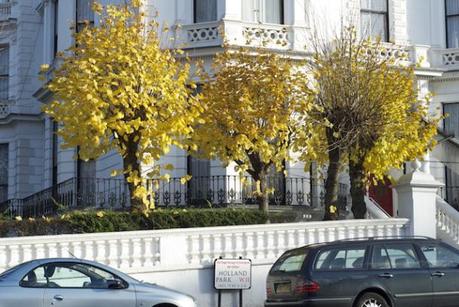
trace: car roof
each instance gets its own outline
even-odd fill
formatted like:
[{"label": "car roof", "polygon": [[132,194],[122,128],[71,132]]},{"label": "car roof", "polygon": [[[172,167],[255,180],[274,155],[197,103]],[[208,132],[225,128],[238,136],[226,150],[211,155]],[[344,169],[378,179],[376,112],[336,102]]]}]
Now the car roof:
[{"label": "car roof", "polygon": [[104,264],[89,260],[77,258],[42,258],[28,261],[18,265],[17,269],[6,277],[6,279],[11,280],[20,280],[27,273],[31,270],[41,265],[49,263],[75,262],[80,263],[92,265],[100,268],[119,276],[120,277],[131,282],[138,282],[137,280],[126,274],[114,268],[108,266]]},{"label": "car roof", "polygon": [[442,241],[428,237],[423,237],[415,236],[417,237],[403,236],[398,237],[367,237],[347,239],[338,240],[327,242],[319,243],[315,243],[307,245],[287,251],[287,252],[291,252],[300,251],[307,249],[319,249],[323,247],[341,246],[355,244],[382,243],[386,243],[391,242],[389,243],[404,242],[425,242],[434,243],[432,242],[438,243]]}]

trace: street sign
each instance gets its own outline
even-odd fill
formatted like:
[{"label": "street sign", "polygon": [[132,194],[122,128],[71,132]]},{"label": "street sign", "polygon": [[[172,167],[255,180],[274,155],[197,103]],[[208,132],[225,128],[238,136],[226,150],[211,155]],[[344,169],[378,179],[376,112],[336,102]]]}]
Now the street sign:
[{"label": "street sign", "polygon": [[251,270],[251,260],[247,259],[216,259],[214,265],[214,285],[215,289],[220,290],[247,290],[251,288],[252,273]]}]

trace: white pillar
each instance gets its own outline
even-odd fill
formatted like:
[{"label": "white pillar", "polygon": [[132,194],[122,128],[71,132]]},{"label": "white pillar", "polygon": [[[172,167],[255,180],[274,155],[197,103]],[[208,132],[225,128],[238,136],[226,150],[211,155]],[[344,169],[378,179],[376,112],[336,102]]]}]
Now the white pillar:
[{"label": "white pillar", "polygon": [[396,186],[396,190],[398,195],[398,205],[399,217],[410,219],[410,234],[417,236],[424,236],[436,238],[436,202],[437,190],[442,184],[434,179],[432,175],[421,171],[421,162],[417,161],[412,163],[412,167],[414,170],[400,178]]}]

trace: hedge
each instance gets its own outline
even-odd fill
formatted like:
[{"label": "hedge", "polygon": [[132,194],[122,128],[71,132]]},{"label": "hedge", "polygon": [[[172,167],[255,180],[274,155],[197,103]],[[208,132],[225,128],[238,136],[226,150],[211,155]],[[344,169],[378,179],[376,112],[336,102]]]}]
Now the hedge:
[{"label": "hedge", "polygon": [[[268,220],[268,215],[258,210],[242,209],[178,209],[156,210],[147,215],[125,212],[103,211],[90,211],[74,212],[60,216],[51,218],[28,219],[22,220],[0,220],[0,237],[14,237],[38,235],[47,235],[70,234],[127,231],[160,229],[183,228],[242,225],[265,224]],[[272,222],[292,222],[296,219],[296,215],[291,213],[269,213],[269,220]]]}]

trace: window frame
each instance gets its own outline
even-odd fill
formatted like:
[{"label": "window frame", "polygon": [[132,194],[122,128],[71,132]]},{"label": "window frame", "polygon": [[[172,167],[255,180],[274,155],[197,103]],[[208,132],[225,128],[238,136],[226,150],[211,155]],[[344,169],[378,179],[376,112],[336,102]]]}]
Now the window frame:
[{"label": "window frame", "polygon": [[[448,0],[444,0],[444,6],[445,20],[446,44],[445,44],[447,49],[452,48],[454,48],[449,46],[449,40],[450,36],[449,35],[448,18],[455,17],[459,17],[459,13],[455,14],[448,15],[448,6],[447,4]],[[455,48],[459,48],[459,45],[458,47]]]},{"label": "window frame", "polygon": [[[96,289],[99,290],[124,290],[129,289],[130,285],[126,280],[122,278],[118,275],[105,269],[93,264],[83,263],[85,262],[69,261],[70,262],[62,261],[53,262],[43,263],[36,266],[32,269],[28,270],[26,274],[20,279],[19,283],[19,287],[23,288],[42,289],[71,289],[92,290]],[[121,281],[124,286],[122,289],[98,288],[71,287],[52,287],[48,286],[48,282],[45,287],[37,287],[23,286],[22,282],[28,275],[31,272],[41,267],[44,267],[51,264],[56,266],[63,265],[83,265],[96,268],[109,274],[113,275],[116,279]]]},{"label": "window frame", "polygon": [[428,260],[425,256],[423,250],[422,252],[422,247],[429,246],[433,246],[443,248],[459,256],[459,251],[452,247],[448,245],[441,242],[432,242],[426,241],[428,242],[419,242],[416,244],[416,248],[419,254],[421,255],[423,264],[427,269],[434,270],[439,270],[443,269],[448,270],[458,270],[459,272],[459,266],[457,267],[438,267],[430,266]]},{"label": "window frame", "polygon": [[[75,32],[77,33],[81,32],[80,27],[85,25],[87,21],[89,22],[89,26],[94,26],[95,22],[95,15],[93,11],[92,12],[92,20],[85,19],[81,20],[80,21],[78,12],[79,8],[79,0],[76,0],[75,3]],[[89,0],[92,1],[91,7],[94,2],[94,0]]]},{"label": "window frame", "polygon": [[381,38],[382,43],[383,42],[390,42],[390,26],[389,21],[390,23],[390,15],[389,17],[390,9],[390,2],[389,0],[385,0],[386,2],[386,11],[380,11],[371,9],[363,8],[360,5],[360,21],[362,24],[362,13],[384,15],[385,25],[386,38],[385,39]]},{"label": "window frame", "polygon": [[[349,272],[366,270],[368,269],[370,252],[371,252],[369,244],[357,244],[355,245],[351,245],[347,246],[343,245],[339,246],[331,246],[324,248],[319,249],[315,254],[312,263],[312,268],[311,266],[313,272],[327,273],[332,272]],[[348,268],[332,270],[333,269],[320,269],[316,267],[319,259],[320,255],[328,251],[335,250],[340,251],[357,250],[362,248],[364,251],[364,258],[363,263],[361,268]],[[336,253],[335,256],[336,258]]]},{"label": "window frame", "polygon": [[9,97],[10,91],[10,83],[9,85],[10,77],[10,45],[8,44],[1,44],[0,47],[0,51],[6,50],[7,62],[8,63],[7,68],[7,72],[3,74],[0,74],[0,79],[5,80],[7,85],[6,90],[6,98],[1,98],[1,100],[7,100],[11,97]]},{"label": "window frame", "polygon": [[197,1],[200,1],[198,0],[193,0],[192,5],[193,3],[193,23],[196,24],[201,23],[214,22],[218,21],[218,0],[214,0],[215,2],[215,18],[216,19],[202,22],[197,22]]},{"label": "window frame", "polygon": [[[256,0],[260,2],[259,3],[258,17],[257,19],[259,20],[251,21],[244,19],[244,13],[243,11],[241,12],[242,16],[241,21],[244,22],[252,22],[264,24],[279,25],[285,25],[285,0],[279,0],[280,2],[280,13],[279,11],[280,17],[280,22],[278,23],[274,23],[265,21],[263,17],[265,12],[265,5],[263,5],[262,1],[266,1],[264,0]],[[244,6],[242,6],[241,10],[244,10]]]},{"label": "window frame", "polygon": [[[375,271],[405,271],[420,270],[425,268],[424,257],[419,251],[419,247],[415,244],[411,242],[390,242],[388,243],[384,242],[380,242],[373,245],[371,251],[370,260],[368,264],[368,269]],[[413,268],[399,268],[393,267],[391,256],[386,249],[392,245],[406,245],[411,247],[419,264],[419,267]],[[372,263],[373,265],[373,257],[375,250],[379,246],[383,247],[386,252],[388,258],[390,263],[391,268],[373,268]]]}]

